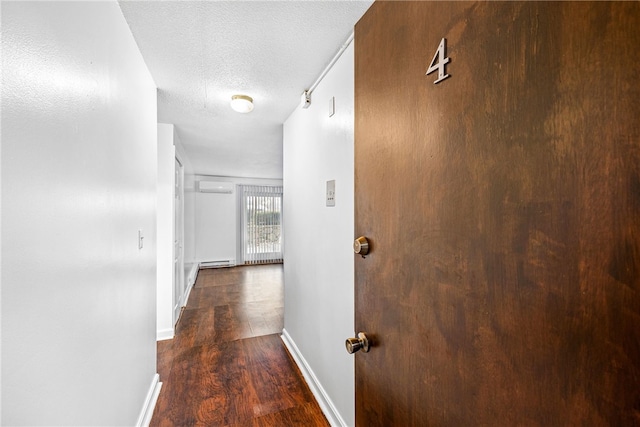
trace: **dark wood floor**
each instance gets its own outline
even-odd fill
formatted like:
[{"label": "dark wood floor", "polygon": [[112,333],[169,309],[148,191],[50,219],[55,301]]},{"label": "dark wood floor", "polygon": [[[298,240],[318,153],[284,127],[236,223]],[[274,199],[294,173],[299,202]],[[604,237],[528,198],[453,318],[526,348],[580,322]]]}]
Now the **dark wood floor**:
[{"label": "dark wood floor", "polygon": [[163,385],[150,426],[325,426],[329,425],[299,371],[286,350],[279,336],[283,327],[283,288],[282,265],[267,265],[201,270],[177,327],[175,339],[158,342],[158,371]]}]

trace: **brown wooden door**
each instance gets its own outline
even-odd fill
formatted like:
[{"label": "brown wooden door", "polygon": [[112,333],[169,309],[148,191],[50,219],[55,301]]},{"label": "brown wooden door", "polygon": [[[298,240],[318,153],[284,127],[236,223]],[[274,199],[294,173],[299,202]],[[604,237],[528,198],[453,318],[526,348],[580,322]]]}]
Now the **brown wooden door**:
[{"label": "brown wooden door", "polygon": [[[355,27],[356,234],[369,237],[372,251],[366,258],[356,257],[356,329],[369,333],[374,348],[356,354],[356,417],[358,426],[497,426],[640,425],[640,2],[615,3],[376,2]],[[447,38],[448,78],[435,85],[437,74],[424,75],[442,38]]]}]

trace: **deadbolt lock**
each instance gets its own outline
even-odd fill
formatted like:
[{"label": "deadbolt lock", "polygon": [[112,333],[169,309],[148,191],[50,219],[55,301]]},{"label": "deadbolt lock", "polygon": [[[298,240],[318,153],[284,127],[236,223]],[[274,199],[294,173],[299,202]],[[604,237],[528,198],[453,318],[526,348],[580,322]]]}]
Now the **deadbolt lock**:
[{"label": "deadbolt lock", "polygon": [[353,245],[353,249],[355,253],[363,256],[363,257],[368,254],[369,250],[369,243],[367,238],[363,236],[362,236],[360,237],[359,237],[355,240]]},{"label": "deadbolt lock", "polygon": [[345,343],[348,354],[352,354],[360,350],[366,353],[370,351],[370,345],[369,340],[364,332],[359,332],[357,338],[348,338]]}]

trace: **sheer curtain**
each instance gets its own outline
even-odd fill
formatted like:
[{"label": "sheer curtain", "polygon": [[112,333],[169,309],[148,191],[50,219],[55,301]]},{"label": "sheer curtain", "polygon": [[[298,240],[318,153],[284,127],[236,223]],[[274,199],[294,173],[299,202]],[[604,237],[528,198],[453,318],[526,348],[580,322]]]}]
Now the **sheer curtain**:
[{"label": "sheer curtain", "polygon": [[241,215],[241,235],[242,253],[244,264],[279,263],[283,261],[282,248],[282,231],[281,220],[283,187],[279,186],[266,186],[240,185],[238,191]]}]

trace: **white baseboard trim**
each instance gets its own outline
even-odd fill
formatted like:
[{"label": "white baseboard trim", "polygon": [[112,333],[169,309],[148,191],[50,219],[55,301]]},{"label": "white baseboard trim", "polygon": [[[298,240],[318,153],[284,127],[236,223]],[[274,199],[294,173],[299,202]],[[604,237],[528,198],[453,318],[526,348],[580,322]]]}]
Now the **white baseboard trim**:
[{"label": "white baseboard trim", "polygon": [[136,424],[136,427],[148,427],[150,423],[158,398],[162,385],[159,381],[159,374],[156,373],[154,376],[152,381],[141,411]]},{"label": "white baseboard trim", "polygon": [[167,340],[169,339],[173,339],[175,334],[174,328],[167,328],[169,329],[159,330],[157,332],[157,341]]},{"label": "white baseboard trim", "polygon": [[312,370],[300,352],[297,346],[287,331],[283,328],[281,338],[287,348],[298,366],[312,393],[316,399],[324,414],[332,427],[348,427],[344,420]]}]

